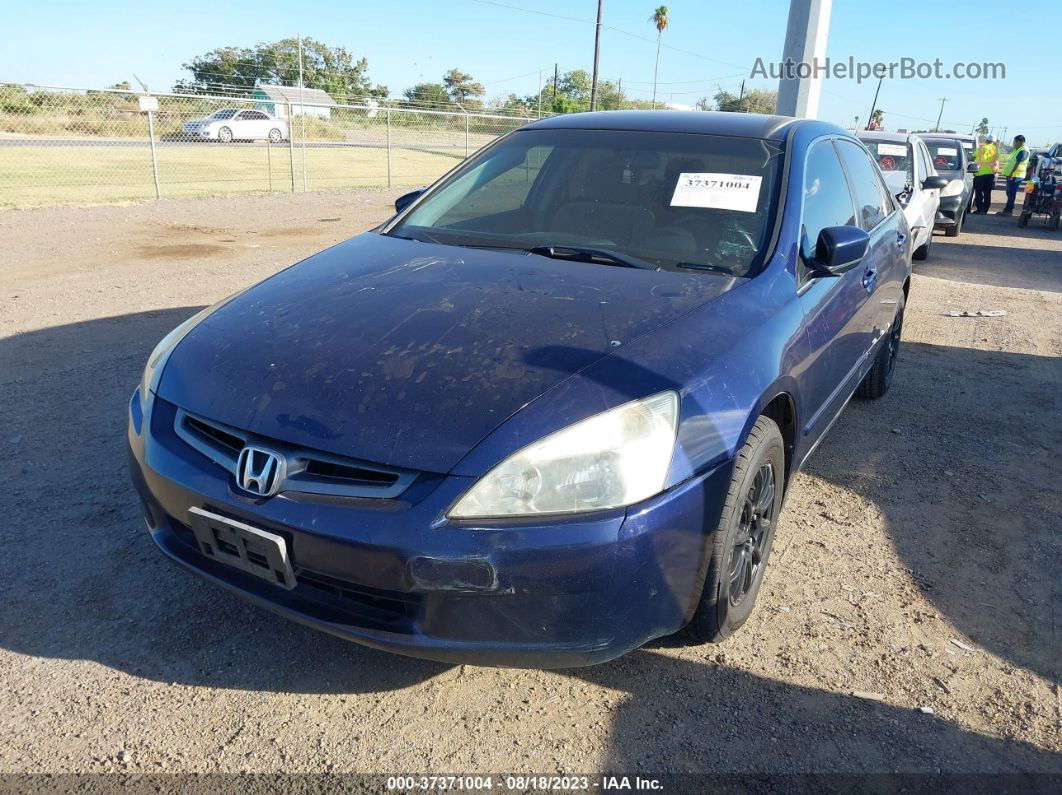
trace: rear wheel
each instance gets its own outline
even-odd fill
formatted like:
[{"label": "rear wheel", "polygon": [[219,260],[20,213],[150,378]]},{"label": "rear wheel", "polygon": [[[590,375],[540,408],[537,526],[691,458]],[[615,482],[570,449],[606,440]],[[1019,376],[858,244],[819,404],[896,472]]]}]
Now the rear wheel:
[{"label": "rear wheel", "polygon": [[1017,223],[1018,227],[1023,228],[1027,227],[1029,221],[1032,213],[1027,213],[1023,212],[1020,216]]},{"label": "rear wheel", "polygon": [[1049,221],[1049,227],[1051,231],[1058,231],[1060,227],[1060,222],[1062,222],[1062,218],[1060,218],[1060,213],[1056,212],[1051,215]]},{"label": "rear wheel", "polygon": [[280,130],[276,128],[274,128],[269,131],[268,138],[269,142],[274,144],[279,143],[282,139],[282,134]]},{"label": "rear wheel", "polygon": [[876,399],[881,397],[888,391],[893,379],[896,361],[901,341],[905,302],[905,296],[901,293],[897,306],[897,310],[885,341],[880,347],[871,368],[858,388],[856,394],[861,398]]},{"label": "rear wheel", "polygon": [[233,134],[230,128],[226,127],[220,127],[218,134],[219,141],[224,143],[228,143],[232,142],[233,138]]},{"label": "rear wheel", "polygon": [[723,640],[743,625],[751,614],[768,560],[783,496],[785,456],[782,437],[778,427],[771,419],[762,416],[757,419],[744,446],[736,458],[729,489],[714,537],[711,557],[699,605],[686,631],[698,642],[717,642]]}]

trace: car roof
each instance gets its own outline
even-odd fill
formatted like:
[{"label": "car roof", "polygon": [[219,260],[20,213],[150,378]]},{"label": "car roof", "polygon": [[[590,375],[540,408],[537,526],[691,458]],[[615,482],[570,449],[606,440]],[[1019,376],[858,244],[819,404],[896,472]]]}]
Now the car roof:
[{"label": "car roof", "polygon": [[921,135],[910,133],[903,133],[879,131],[859,131],[855,134],[861,140],[881,141],[886,142],[906,143],[921,139]]},{"label": "car roof", "polygon": [[778,115],[709,111],[610,111],[564,114],[535,121],[522,129],[583,129],[712,134],[782,141],[791,129],[807,126],[821,127],[823,132],[848,133],[835,125],[824,122]]}]

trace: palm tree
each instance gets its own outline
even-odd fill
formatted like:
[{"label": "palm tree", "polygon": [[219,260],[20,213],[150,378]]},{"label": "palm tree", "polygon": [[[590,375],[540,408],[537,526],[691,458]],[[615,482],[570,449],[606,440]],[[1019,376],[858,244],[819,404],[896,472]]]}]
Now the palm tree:
[{"label": "palm tree", "polygon": [[669,10],[667,6],[658,6],[648,20],[655,25],[658,33],[656,59],[654,68],[653,95],[653,107],[655,110],[656,104],[657,80],[662,34],[669,24]]}]

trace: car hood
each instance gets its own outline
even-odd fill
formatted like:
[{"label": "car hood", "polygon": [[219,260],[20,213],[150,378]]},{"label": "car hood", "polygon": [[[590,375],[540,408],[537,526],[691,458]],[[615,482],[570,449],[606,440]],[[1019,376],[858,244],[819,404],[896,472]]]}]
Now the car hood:
[{"label": "car hood", "polygon": [[681,274],[558,261],[522,254],[435,245],[366,233],[297,264],[234,298],[193,328],[172,352],[159,385],[159,395],[189,411],[260,435],[361,460],[446,473],[500,422],[558,383],[633,339],[728,291],[739,280],[710,274]]}]

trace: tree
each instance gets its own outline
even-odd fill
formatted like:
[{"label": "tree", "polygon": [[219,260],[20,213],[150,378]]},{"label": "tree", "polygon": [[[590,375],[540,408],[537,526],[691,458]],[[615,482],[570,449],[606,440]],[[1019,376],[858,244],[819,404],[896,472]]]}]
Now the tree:
[{"label": "tree", "polygon": [[976,132],[982,136],[987,135],[990,131],[989,121],[987,117],[983,117],[976,129]]},{"label": "tree", "polygon": [[[222,47],[194,58],[182,66],[191,73],[191,79],[178,81],[174,88],[174,92],[203,94],[250,90],[259,85],[268,84],[296,86],[299,80],[299,40],[293,37],[270,43],[260,43],[253,48],[241,47]],[[370,97],[387,97],[388,91],[385,86],[372,84],[368,76],[368,64],[365,58],[356,59],[345,47],[331,47],[314,39],[302,38],[302,60],[303,86],[324,90],[338,103],[355,102]]]},{"label": "tree", "polygon": [[656,104],[657,82],[660,52],[662,40],[662,34],[669,24],[669,10],[667,6],[658,6],[648,20],[655,25],[658,33],[656,56],[654,70],[653,93],[653,106],[655,109]]},{"label": "tree", "polygon": [[403,95],[409,103],[436,109],[445,109],[451,106],[450,96],[446,87],[441,83],[419,83],[404,90]]},{"label": "tree", "polygon": [[447,72],[443,79],[444,85],[449,94],[451,101],[466,108],[480,105],[477,98],[486,94],[483,85],[475,81],[471,75],[454,68]]},{"label": "tree", "polygon": [[[588,110],[591,91],[591,76],[587,71],[579,69],[562,73],[555,85],[551,76],[542,89],[542,107],[544,113],[562,114]],[[634,105],[621,90],[617,83],[609,80],[599,80],[597,91],[597,108],[604,110],[613,110]],[[530,95],[524,101],[529,107],[537,109],[538,95]],[[649,107],[647,99],[643,104]]]},{"label": "tree", "polygon": [[[734,112],[764,113],[769,114],[775,112],[777,101],[777,91],[773,90],[754,89],[747,92],[742,96],[720,89],[714,96],[715,108],[720,111]],[[699,109],[706,109],[708,98],[703,98],[696,104]]]}]

